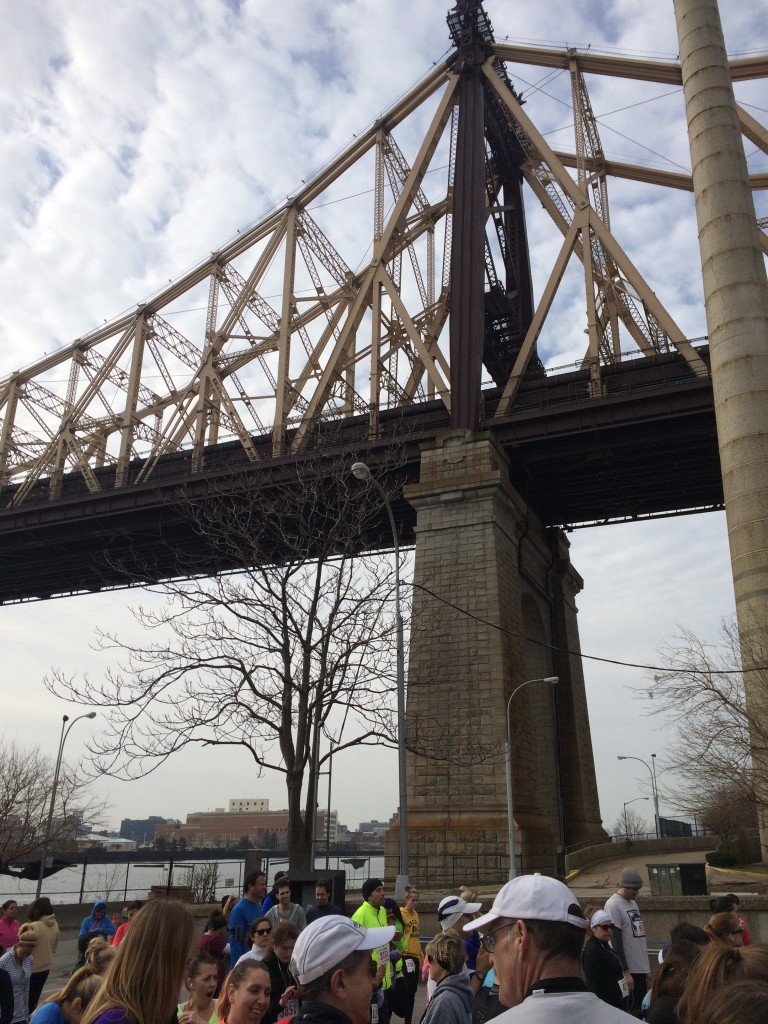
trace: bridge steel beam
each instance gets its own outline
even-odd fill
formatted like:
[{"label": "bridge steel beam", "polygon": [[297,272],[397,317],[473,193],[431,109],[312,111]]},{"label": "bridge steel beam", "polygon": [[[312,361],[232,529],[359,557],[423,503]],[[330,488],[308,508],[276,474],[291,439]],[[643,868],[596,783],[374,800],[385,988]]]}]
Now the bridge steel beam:
[{"label": "bridge steel beam", "polygon": [[[559,686],[527,687],[516,696],[511,711],[515,817],[520,858],[517,870],[561,873],[563,846],[604,837],[600,818],[574,602],[582,581],[568,561],[567,543],[559,530],[546,530],[510,482],[507,457],[490,433],[448,430],[422,446],[419,483],[405,487],[404,496],[417,510],[412,626],[410,640],[407,714],[410,871],[434,886],[450,886],[466,880],[494,884],[508,872],[504,755],[506,701],[522,681],[558,674]],[[398,823],[387,832],[384,868],[389,875],[397,857]]]},{"label": "bridge steel beam", "polygon": [[755,783],[763,860],[768,860],[768,697],[765,671],[758,668],[768,663],[768,286],[736,106],[716,0],[674,0],[688,128],[710,350],[714,401],[747,704],[750,719]]}]

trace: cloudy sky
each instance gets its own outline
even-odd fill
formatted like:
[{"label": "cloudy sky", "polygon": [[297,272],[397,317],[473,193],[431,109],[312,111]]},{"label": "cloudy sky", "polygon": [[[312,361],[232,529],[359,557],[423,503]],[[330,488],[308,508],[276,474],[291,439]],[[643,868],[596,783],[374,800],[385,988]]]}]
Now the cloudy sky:
[{"label": "cloudy sky", "polygon": [[[339,0],[331,5],[298,0],[185,0],[184,4],[143,0],[106,4],[88,0],[5,0],[0,45],[0,298],[0,377],[31,362],[139,302],[272,209],[433,67],[449,48],[444,4],[435,0]],[[656,665],[656,646],[683,625],[712,638],[733,607],[724,516],[712,514],[571,533],[573,561],[586,582],[579,600],[582,648],[589,655]],[[55,754],[62,705],[46,694],[41,680],[53,664],[70,673],[105,670],[90,646],[95,622],[129,631],[131,594],[110,594],[0,609],[2,729]],[[611,187],[612,227],[618,237],[690,338],[706,334],[692,197],[624,181]],[[677,43],[672,0],[524,3],[489,0],[486,6],[499,39],[659,58],[675,58]],[[598,778],[604,821],[613,824],[625,801],[644,795],[641,766],[615,762],[617,753],[662,757],[670,737],[630,694],[654,673],[585,661]],[[269,796],[273,807],[283,805],[279,778],[252,779],[246,757],[207,751],[171,762],[150,781],[99,784],[112,803],[112,820],[151,813],[177,817],[224,804],[231,796]],[[591,96],[608,158],[680,170],[690,169],[681,90],[595,78]],[[566,75],[520,65],[509,70],[529,113],[556,148],[573,149]],[[566,281],[541,352],[551,367],[579,358],[584,342],[582,285]],[[389,815],[397,802],[394,754],[367,754],[366,769],[392,781],[374,804],[340,774],[333,802],[345,823]],[[765,1],[757,4],[721,4],[727,48],[733,57],[768,49]],[[527,209],[536,289],[539,294],[561,240],[532,202]],[[759,81],[738,86],[737,97],[765,123],[768,87]],[[768,158],[747,146],[750,170],[768,170]],[[97,723],[84,722],[71,737],[69,754]]]}]

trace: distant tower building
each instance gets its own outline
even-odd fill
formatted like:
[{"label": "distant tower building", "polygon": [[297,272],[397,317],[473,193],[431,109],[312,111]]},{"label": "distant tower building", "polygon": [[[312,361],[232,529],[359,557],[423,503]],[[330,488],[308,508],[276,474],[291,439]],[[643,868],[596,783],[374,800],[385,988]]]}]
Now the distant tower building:
[{"label": "distant tower building", "polygon": [[269,799],[251,799],[230,799],[228,806],[229,813],[264,813],[269,811]]}]

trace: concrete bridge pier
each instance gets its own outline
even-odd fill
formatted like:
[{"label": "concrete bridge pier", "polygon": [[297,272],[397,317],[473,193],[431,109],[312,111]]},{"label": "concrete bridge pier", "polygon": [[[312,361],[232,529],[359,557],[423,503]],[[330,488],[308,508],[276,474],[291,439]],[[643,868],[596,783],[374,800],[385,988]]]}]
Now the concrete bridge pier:
[{"label": "concrete bridge pier", "polygon": [[[561,531],[545,530],[510,483],[505,455],[488,434],[461,430],[446,432],[422,451],[419,483],[406,488],[405,497],[418,510],[407,704],[410,877],[418,883],[434,886],[501,881],[508,873],[506,790],[504,768],[507,702],[515,687],[524,681],[558,674],[559,686],[535,682],[516,693],[512,705],[513,785],[519,871],[562,872],[564,846],[605,835],[601,825],[579,646],[575,597],[583,582],[568,561],[568,543]],[[387,834],[386,874],[397,875],[398,823]]]}]

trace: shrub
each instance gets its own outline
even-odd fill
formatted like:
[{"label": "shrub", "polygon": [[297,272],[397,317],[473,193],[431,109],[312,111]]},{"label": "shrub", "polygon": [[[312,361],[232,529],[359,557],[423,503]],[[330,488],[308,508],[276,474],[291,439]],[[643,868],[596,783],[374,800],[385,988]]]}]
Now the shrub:
[{"label": "shrub", "polygon": [[736,863],[736,855],[725,851],[712,851],[705,854],[706,863],[714,867],[728,868],[733,867]]}]

